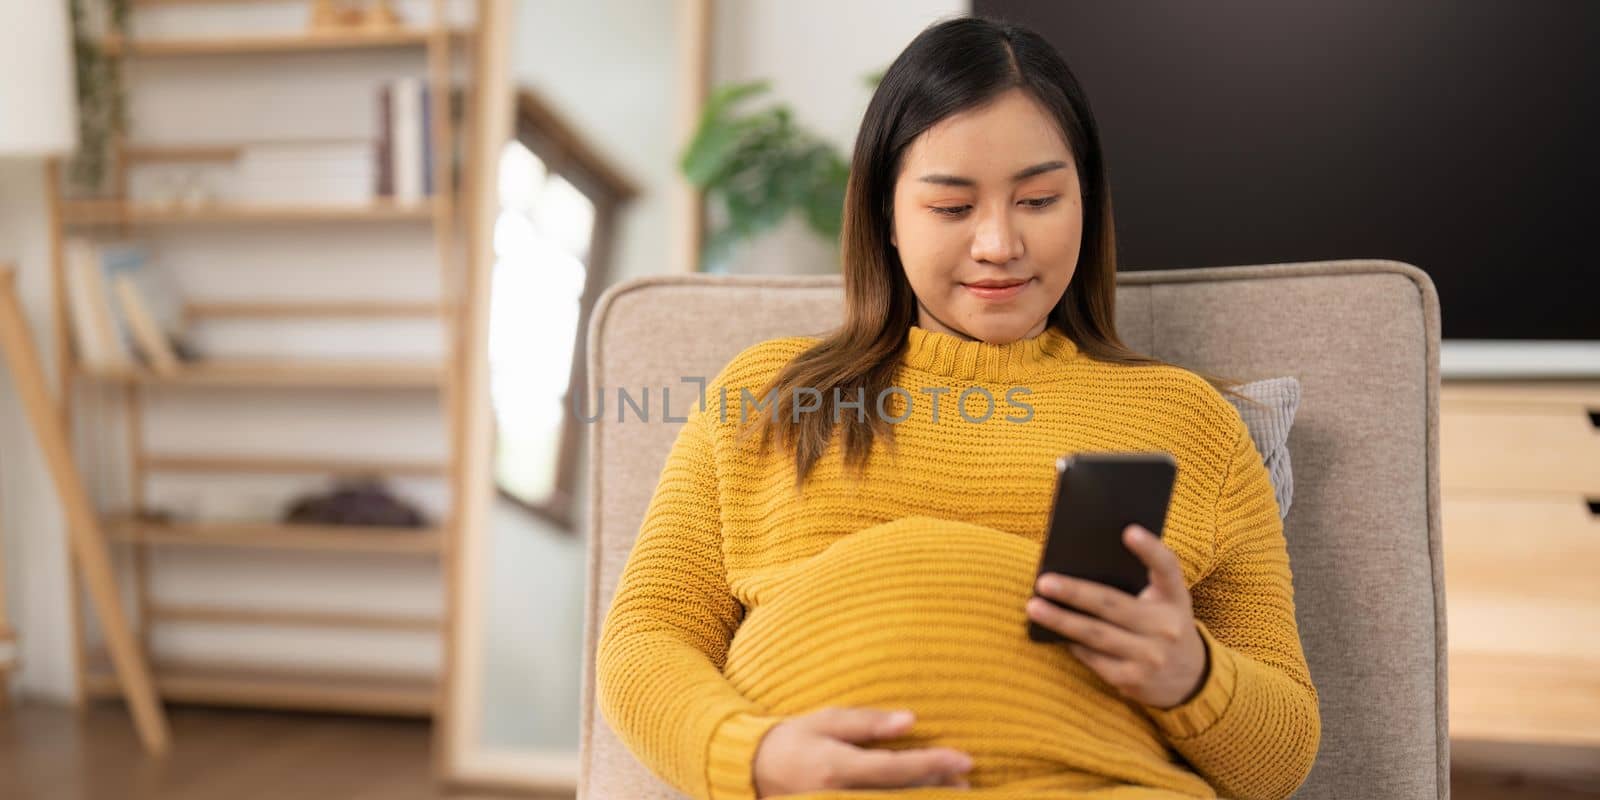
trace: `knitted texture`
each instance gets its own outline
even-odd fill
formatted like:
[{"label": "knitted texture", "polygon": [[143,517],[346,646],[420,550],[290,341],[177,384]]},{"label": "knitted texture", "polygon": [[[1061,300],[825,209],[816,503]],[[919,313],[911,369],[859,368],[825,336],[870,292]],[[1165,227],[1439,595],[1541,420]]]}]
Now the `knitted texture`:
[{"label": "knitted texture", "polygon": [[[909,734],[861,746],[894,749],[947,746],[972,754],[971,790],[929,787],[894,791],[906,798],[1286,798],[1305,780],[1320,743],[1320,715],[1296,625],[1291,573],[1273,486],[1237,411],[1204,380],[1178,367],[1109,365],[1086,356],[1059,330],[998,346],[912,326],[884,417],[895,419],[893,447],[876,441],[862,481],[844,468],[838,435],[797,494],[792,454],[735,437],[742,413],[753,417],[768,377],[817,339],[795,336],[747,347],[711,381],[673,444],[601,629],[595,678],[600,709],[623,743],[655,774],[692,798],[754,799],[752,764],[763,735],[783,719],[831,706],[909,709],[917,714]],[[1179,465],[1163,538],[1180,560],[1209,662],[1200,691],[1178,708],[1156,709],[1124,697],[1059,644],[1030,641],[1026,613],[1050,512],[1056,459],[1064,453],[1167,450]],[[832,790],[798,795],[809,800],[880,797],[883,790]],[[863,413],[879,413],[869,396]]]}]

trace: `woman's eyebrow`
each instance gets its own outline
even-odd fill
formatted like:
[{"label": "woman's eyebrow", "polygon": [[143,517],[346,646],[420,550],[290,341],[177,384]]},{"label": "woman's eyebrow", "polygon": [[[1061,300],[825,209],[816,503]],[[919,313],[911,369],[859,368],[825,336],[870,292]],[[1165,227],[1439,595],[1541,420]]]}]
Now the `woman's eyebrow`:
[{"label": "woman's eyebrow", "polygon": [[[1012,176],[1012,182],[1018,182],[1043,173],[1067,167],[1066,162],[1058,160],[1038,164],[1022,170]],[[968,187],[975,186],[976,182],[971,178],[942,174],[930,174],[920,177],[918,181],[942,185]]]}]

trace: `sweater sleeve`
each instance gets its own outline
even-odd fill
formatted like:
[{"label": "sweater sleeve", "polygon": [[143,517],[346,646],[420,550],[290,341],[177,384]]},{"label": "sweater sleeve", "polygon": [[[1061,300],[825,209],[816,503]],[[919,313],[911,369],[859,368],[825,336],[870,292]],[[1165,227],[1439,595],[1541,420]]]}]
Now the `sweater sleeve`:
[{"label": "sweater sleeve", "polygon": [[745,609],[730,592],[722,555],[721,526],[710,419],[697,405],[680,430],[663,469],[603,623],[596,655],[597,703],[617,736],[647,768],[686,795],[706,800],[754,800],[752,767],[759,740],[783,718],[770,715],[739,693],[722,673],[729,644]]},{"label": "sweater sleeve", "polygon": [[1232,451],[1216,506],[1216,556],[1212,571],[1191,589],[1195,619],[1208,653],[1208,671],[1197,694],[1171,709],[1145,708],[1175,748],[1224,796],[1246,800],[1273,800],[1290,796],[1306,779],[1320,746],[1321,727],[1318,695],[1310,677],[1296,623],[1290,565],[1281,521],[1269,476],[1245,426],[1236,419]]}]

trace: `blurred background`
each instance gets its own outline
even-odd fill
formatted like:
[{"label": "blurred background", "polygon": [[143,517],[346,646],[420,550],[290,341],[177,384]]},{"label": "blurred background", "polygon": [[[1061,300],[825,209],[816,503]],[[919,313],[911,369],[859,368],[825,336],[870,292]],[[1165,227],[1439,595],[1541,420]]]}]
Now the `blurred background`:
[{"label": "blurred background", "polygon": [[[0,797],[78,798],[574,796],[577,777],[585,603],[585,437],[569,394],[583,384],[588,314],[605,288],[635,277],[679,273],[836,273],[840,208],[856,126],[883,69],[930,22],[971,12],[1027,23],[1059,47],[1091,98],[1108,161],[1124,269],[1161,269],[1364,257],[1406,260],[1431,274],[1443,306],[1441,419],[1455,793],[1468,799],[1600,796],[1600,600],[1582,557],[1600,552],[1600,317],[1587,249],[1600,122],[1597,5],[1553,0],[1045,3],[1016,0],[506,0],[501,17],[479,0],[0,0],[0,257],[41,371],[0,374]],[[138,654],[165,721],[143,716],[122,653]],[[83,492],[62,492],[52,474],[75,465]],[[487,397],[473,393],[472,361],[485,362]],[[481,324],[487,353],[466,351]]]}]

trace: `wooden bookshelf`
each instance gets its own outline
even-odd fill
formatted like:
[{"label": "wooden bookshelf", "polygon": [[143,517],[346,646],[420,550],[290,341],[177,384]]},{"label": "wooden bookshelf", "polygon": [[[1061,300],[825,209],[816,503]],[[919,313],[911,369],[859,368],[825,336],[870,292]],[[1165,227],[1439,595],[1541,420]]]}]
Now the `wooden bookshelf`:
[{"label": "wooden bookshelf", "polygon": [[211,360],[186,363],[176,374],[166,375],[142,369],[83,369],[80,374],[93,380],[157,386],[226,387],[251,388],[279,387],[298,388],[400,388],[429,389],[441,387],[448,377],[448,370],[444,364],[371,361],[342,361]]},{"label": "wooden bookshelf", "polygon": [[257,4],[264,0],[127,0],[135,8],[146,7],[192,5],[223,5],[234,4],[238,5]]},{"label": "wooden bookshelf", "polygon": [[187,320],[226,319],[250,319],[335,318],[350,319],[438,317],[446,313],[445,307],[435,302],[331,301],[321,302],[224,301],[187,302],[184,311]]},{"label": "wooden bookshelf", "polygon": [[18,646],[15,632],[0,617],[0,711],[4,711],[11,703],[9,678],[12,672],[18,668]]},{"label": "wooden bookshelf", "polygon": [[[439,32],[428,29],[410,28],[397,28],[392,30],[369,31],[361,30],[272,34],[268,35],[131,39],[113,35],[103,38],[102,45],[108,55],[121,56],[157,57],[306,52],[426,46]],[[457,38],[465,36],[465,31],[452,30],[441,33]]]},{"label": "wooden bookshelf", "polygon": [[335,459],[310,457],[226,456],[168,453],[164,454],[143,453],[137,463],[144,472],[301,474],[423,476],[446,476],[450,470],[446,462],[387,459]]},{"label": "wooden bookshelf", "polygon": [[331,223],[351,223],[413,221],[424,222],[433,220],[437,214],[436,202],[425,201],[404,205],[391,202],[375,202],[363,205],[286,205],[211,203],[194,207],[129,203],[117,200],[81,200],[63,203],[63,223],[73,226],[218,224]]},{"label": "wooden bookshelf", "polygon": [[305,610],[227,608],[186,605],[152,605],[145,610],[148,620],[210,624],[236,624],[271,627],[391,630],[421,632],[437,632],[443,628],[443,619],[434,616],[414,615],[379,614],[364,612],[333,612]]},{"label": "wooden bookshelf", "polygon": [[[430,716],[451,665],[447,656],[436,676],[296,669],[267,664],[171,660],[154,647],[151,629],[173,624],[259,628],[346,629],[435,638],[446,648],[453,623],[447,568],[457,530],[462,373],[458,362],[463,245],[457,195],[470,190],[471,174],[456,175],[476,154],[456,151],[461,133],[451,113],[431,114],[433,195],[406,205],[385,198],[352,206],[214,201],[195,205],[130,201],[128,172],[147,164],[237,162],[254,143],[231,141],[199,144],[113,141],[110,188],[101,199],[66,198],[61,161],[50,161],[46,191],[52,247],[52,288],[60,415],[85,427],[106,426],[72,410],[79,384],[100,384],[97,398],[123,406],[124,430],[77,430],[88,438],[125,436],[130,504],[137,513],[105,515],[107,536],[130,556],[124,569],[161,698],[186,702],[383,714]],[[238,297],[185,299],[188,321],[254,320],[285,326],[332,319],[360,323],[390,319],[421,320],[441,326],[445,355],[433,361],[257,360],[217,358],[187,363],[168,376],[144,368],[88,369],[78,358],[68,317],[65,241],[69,233],[126,235],[158,226],[162,237],[177,237],[208,227],[297,225],[296,238],[335,236],[363,225],[430,225],[438,271],[438,298],[422,300]],[[438,391],[449,453],[438,459],[394,458],[356,452],[333,457],[166,451],[147,447],[143,419],[147,394],[237,387],[241,419],[248,419],[252,390]],[[419,559],[438,566],[443,615],[381,614],[317,608],[253,609],[221,596],[200,605],[162,600],[149,561],[152,548],[209,550],[240,563],[276,551],[332,556]],[[448,486],[452,504],[430,528],[400,528],[243,522],[152,522],[146,484],[151,475],[171,473],[260,475],[403,476],[439,480]],[[323,53],[349,54],[327,62],[337,66],[371,51],[379,64],[394,64],[395,50],[414,50],[417,58],[405,72],[424,76],[433,109],[450,109],[459,58],[477,35],[476,28],[447,29],[444,0],[430,0],[431,12],[410,26],[386,30],[104,39],[107,52],[121,58],[248,56],[228,68],[271,70],[284,59]],[[83,580],[74,568],[69,598],[75,678],[84,697],[120,696],[107,660],[91,646],[79,605]],[[186,5],[196,0],[132,0],[133,8]],[[354,140],[322,137],[258,144],[332,144]],[[122,73],[130,83],[162,74],[129,68]],[[242,5],[259,0],[205,0],[220,5]]]},{"label": "wooden bookshelf", "polygon": [[[217,661],[157,659],[152,665],[157,692],[164,700],[216,705],[311,710],[401,716],[429,716],[432,712],[437,682],[432,676],[401,673],[377,674],[367,671],[293,668]],[[120,698],[120,690],[102,653],[93,653],[86,657],[85,689],[89,697]]]},{"label": "wooden bookshelf", "polygon": [[114,540],[154,545],[395,554],[432,555],[440,553],[444,546],[444,531],[439,528],[398,528],[226,522],[148,522],[121,516],[112,516],[105,521],[108,536]]},{"label": "wooden bookshelf", "polygon": [[223,162],[236,160],[243,152],[245,146],[241,144],[221,145],[158,145],[124,144],[120,150],[123,160],[130,164],[157,162]]}]

